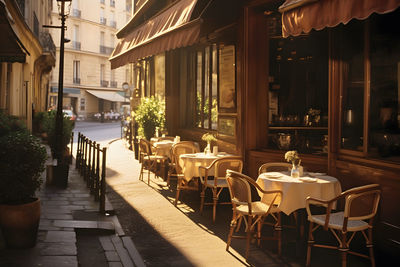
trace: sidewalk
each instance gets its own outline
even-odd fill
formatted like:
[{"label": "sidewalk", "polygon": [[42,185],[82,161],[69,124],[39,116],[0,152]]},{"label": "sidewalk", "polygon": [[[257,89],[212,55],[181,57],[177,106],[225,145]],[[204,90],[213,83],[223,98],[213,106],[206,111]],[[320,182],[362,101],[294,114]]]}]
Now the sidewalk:
[{"label": "sidewalk", "polygon": [[[38,235],[37,245],[31,249],[14,250],[5,248],[0,235],[0,266],[15,267],[25,266],[60,267],[95,266],[122,266],[144,266],[143,262],[138,254],[130,238],[126,238],[116,216],[112,215],[106,216],[99,213],[99,202],[94,201],[94,197],[89,192],[83,179],[73,165],[70,165],[68,186],[66,190],[46,185],[45,176],[43,172],[43,184],[39,194],[41,202],[41,216]],[[113,210],[107,199],[106,210]]]}]

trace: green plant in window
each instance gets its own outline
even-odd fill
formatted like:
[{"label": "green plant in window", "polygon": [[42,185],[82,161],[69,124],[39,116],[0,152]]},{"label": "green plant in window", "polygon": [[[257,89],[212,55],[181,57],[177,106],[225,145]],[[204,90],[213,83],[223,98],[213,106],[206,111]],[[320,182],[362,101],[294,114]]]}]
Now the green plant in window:
[{"label": "green plant in window", "polygon": [[144,135],[146,139],[150,140],[150,138],[154,136],[156,128],[164,129],[165,123],[165,106],[164,102],[160,101],[155,96],[150,97],[142,98],[141,103],[135,112],[135,119],[139,126],[139,134]]}]

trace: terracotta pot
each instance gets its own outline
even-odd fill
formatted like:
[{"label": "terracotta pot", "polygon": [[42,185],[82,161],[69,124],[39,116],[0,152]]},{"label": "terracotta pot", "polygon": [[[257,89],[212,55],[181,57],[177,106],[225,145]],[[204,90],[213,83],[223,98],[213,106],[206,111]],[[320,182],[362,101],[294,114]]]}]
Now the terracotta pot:
[{"label": "terracotta pot", "polygon": [[0,227],[1,227],[5,242],[7,247],[12,248],[30,248],[35,246],[36,242],[40,218],[40,200],[36,198],[31,202],[26,204],[16,205],[10,205],[0,204]]}]

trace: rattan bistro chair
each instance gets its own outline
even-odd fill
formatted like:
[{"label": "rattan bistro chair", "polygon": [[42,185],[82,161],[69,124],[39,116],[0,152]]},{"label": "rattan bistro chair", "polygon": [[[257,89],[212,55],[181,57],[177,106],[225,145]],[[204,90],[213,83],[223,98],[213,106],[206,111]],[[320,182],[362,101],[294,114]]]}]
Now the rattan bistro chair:
[{"label": "rattan bistro chair", "polygon": [[143,180],[144,172],[146,169],[148,173],[148,184],[150,184],[150,173],[152,172],[156,173],[156,169],[157,163],[164,164],[167,159],[167,157],[166,156],[154,155],[152,152],[152,147],[151,143],[144,139],[140,139],[139,143],[140,153],[141,170],[140,173],[139,180]]},{"label": "rattan bistro chair", "polygon": [[[180,155],[184,154],[195,153],[199,152],[199,147],[195,142],[189,141],[183,141],[173,145],[172,148],[173,165],[175,176],[176,174],[177,180],[176,197],[174,203],[175,207],[179,199],[180,191],[183,190],[198,190],[198,181],[186,181],[183,173],[182,168],[179,163],[179,159]],[[172,172],[169,172],[167,183],[169,183],[171,176]]]},{"label": "rattan bistro chair", "polygon": [[[375,266],[372,238],[373,220],[377,212],[381,192],[379,184],[371,184],[350,189],[342,193],[338,196],[328,201],[308,197],[306,201],[306,208],[310,224],[309,229],[308,244],[306,266],[310,266],[311,260],[311,247],[318,247],[334,249],[338,249],[341,253],[342,266],[346,266],[348,253],[366,258],[370,260],[372,266]],[[324,230],[330,230],[338,242],[338,246],[334,246],[322,244],[316,244],[314,238],[313,233],[322,226]],[[365,239],[367,248],[369,249],[369,256],[353,251],[349,249],[350,244],[357,232],[361,232]],[[326,206],[326,213],[321,215],[315,215],[311,213],[310,205]],[[344,200],[344,211],[331,212],[334,205],[338,200]]]},{"label": "rattan bistro chair", "polygon": [[195,153],[200,152],[199,146],[197,142],[189,141],[181,141],[181,142],[174,144],[171,148],[170,156],[171,155],[169,166],[168,169],[167,184],[169,187],[172,176],[173,177],[177,179],[179,175],[177,172],[176,167],[176,162],[174,154],[174,147],[176,144],[180,144],[176,150],[175,148],[177,154],[179,154],[177,158],[178,158],[179,161],[179,155],[182,154],[191,153]]},{"label": "rattan bistro chair", "polygon": [[[275,236],[261,237],[261,227],[264,219],[270,214],[276,211],[276,199],[283,194],[280,190],[266,191],[261,188],[253,179],[243,174],[228,169],[226,177],[233,207],[233,215],[230,226],[226,249],[228,252],[232,238],[246,238],[246,243],[245,258],[248,259],[250,243],[255,229],[257,229],[256,238],[259,239],[278,240],[278,251],[281,251],[281,235]],[[251,187],[253,187],[263,193],[272,195],[268,203],[252,200]],[[243,219],[245,223],[245,229],[246,235],[233,235],[234,230],[238,233]]]},{"label": "rattan bistro chair", "polygon": [[262,173],[276,171],[290,171],[292,167],[292,165],[288,163],[282,162],[268,162],[270,163],[265,163],[261,165],[258,171],[259,176]]},{"label": "rattan bistro chair", "polygon": [[[230,156],[226,157],[218,158],[211,163],[208,167],[199,166],[199,170],[200,180],[202,184],[200,211],[202,213],[204,205],[213,205],[213,222],[215,222],[216,214],[216,208],[217,204],[231,204],[231,202],[224,202],[218,203],[220,193],[221,193],[224,188],[228,188],[228,185],[226,181],[226,172],[228,169],[233,170],[238,172],[242,172],[243,164],[242,158],[237,156]],[[211,189],[213,197],[213,201],[205,203],[205,196],[207,188]]]}]

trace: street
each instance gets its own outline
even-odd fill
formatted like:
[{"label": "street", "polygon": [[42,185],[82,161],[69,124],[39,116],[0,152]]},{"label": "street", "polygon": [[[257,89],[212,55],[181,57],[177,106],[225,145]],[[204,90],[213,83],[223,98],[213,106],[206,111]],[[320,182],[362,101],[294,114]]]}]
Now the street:
[{"label": "street", "polygon": [[73,129],[74,135],[74,142],[77,142],[77,137],[79,132],[83,134],[90,139],[99,143],[102,145],[106,145],[111,141],[116,139],[121,138],[121,125],[120,121],[100,123],[101,122],[76,121],[74,131]]}]

